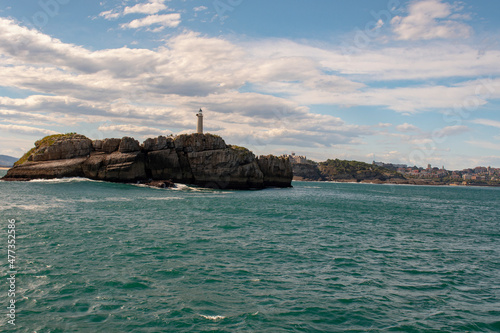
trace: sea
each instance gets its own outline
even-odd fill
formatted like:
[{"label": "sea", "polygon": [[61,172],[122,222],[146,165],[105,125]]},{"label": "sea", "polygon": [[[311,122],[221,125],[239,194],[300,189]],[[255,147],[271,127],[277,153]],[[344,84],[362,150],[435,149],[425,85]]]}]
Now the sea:
[{"label": "sea", "polygon": [[[180,184],[174,190],[69,178],[26,182],[0,182],[1,220],[0,331],[5,332],[392,332],[500,332],[500,188],[411,186],[310,182],[293,182],[293,188],[240,191],[204,189]],[[8,258],[8,233],[12,228],[15,232],[15,258]],[[13,281],[15,295],[8,295]],[[14,298],[15,310],[8,308]]]}]

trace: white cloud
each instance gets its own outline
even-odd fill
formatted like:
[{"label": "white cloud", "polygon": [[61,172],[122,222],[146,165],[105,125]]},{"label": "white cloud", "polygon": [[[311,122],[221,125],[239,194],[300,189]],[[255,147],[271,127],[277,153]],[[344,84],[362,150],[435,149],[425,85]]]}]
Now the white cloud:
[{"label": "white cloud", "polygon": [[121,132],[126,133],[141,134],[154,136],[157,135],[165,135],[172,134],[172,132],[168,130],[164,130],[156,128],[144,126],[139,126],[127,124],[122,124],[120,125],[102,125],[98,127],[98,131],[109,132]]},{"label": "white cloud", "polygon": [[465,142],[476,147],[486,149],[496,150],[500,150],[500,145],[497,143],[488,141],[476,140],[470,140]]},{"label": "white cloud", "polygon": [[[405,113],[445,111],[473,96],[479,107],[500,96],[498,50],[491,50],[481,57],[471,47],[460,45],[434,44],[419,48],[381,47],[346,59],[338,49],[326,46],[316,46],[284,40],[255,40],[248,42],[238,42],[216,37],[212,38],[193,32],[185,32],[166,39],[164,45],[152,50],[123,48],[94,51],[53,38],[40,32],[23,27],[10,19],[0,19],[0,74],[2,85],[36,93],[28,98],[0,98],[0,124],[23,126],[32,121],[42,128],[58,128],[63,124],[83,124],[89,127],[101,125],[98,131],[146,134],[165,133],[191,131],[195,128],[195,112],[201,107],[207,112],[206,125],[210,132],[221,134],[231,143],[248,144],[255,147],[283,145],[309,147],[328,147],[341,144],[347,146],[375,133],[376,126],[359,126],[347,123],[340,118],[311,112],[310,105],[324,104],[339,114],[349,106],[377,106]],[[408,144],[429,141],[430,134],[418,132],[416,136],[392,136]],[[476,78],[486,73],[494,76],[478,96],[476,88],[482,84]],[[426,79],[456,77],[458,84],[438,85]],[[378,83],[401,79],[415,80],[404,86]],[[459,135],[466,128],[445,128],[444,135]],[[410,131],[412,124],[395,129]],[[379,124],[378,128],[390,127],[390,124]]]},{"label": "white cloud", "polygon": [[454,38],[466,38],[470,36],[472,32],[472,28],[467,24],[457,21],[457,19],[462,19],[468,16],[453,14],[455,9],[451,4],[443,2],[440,0],[423,0],[410,3],[408,10],[408,16],[404,17],[398,16],[394,17],[391,21],[392,27],[394,32],[399,40],[426,40],[440,38]]},{"label": "white cloud", "polygon": [[136,13],[149,14],[149,15],[158,13],[167,9],[167,6],[163,3],[167,0],[151,0],[147,3],[141,4],[137,4],[131,7],[125,7],[123,11],[124,15]]},{"label": "white cloud", "polygon": [[164,11],[169,8],[164,4],[166,0],[150,0],[145,3],[140,3],[133,6],[127,6],[122,9],[117,9],[105,11],[100,13],[99,16],[103,17],[108,20],[115,19],[125,15],[132,14],[146,14],[150,15],[160,13],[158,12]]},{"label": "white cloud", "polygon": [[436,137],[440,138],[444,138],[446,137],[460,135],[469,131],[470,129],[466,126],[460,125],[456,125],[454,126],[448,126],[435,131],[433,135]]},{"label": "white cloud", "polygon": [[157,26],[153,28],[148,28],[148,31],[157,33],[163,31],[166,27],[175,28],[181,23],[181,14],[177,13],[163,14],[157,14],[170,9],[165,4],[166,0],[150,0],[145,3],[140,3],[133,6],[128,6],[112,10],[105,11],[100,13],[99,16],[103,17],[108,20],[115,19],[131,14],[147,14],[148,16],[136,19],[130,22],[120,24],[121,29],[136,29],[146,27]]},{"label": "white cloud", "polygon": [[194,10],[195,12],[204,11],[208,9],[206,6],[197,6],[199,7],[195,7]]},{"label": "white cloud", "polygon": [[477,124],[499,128],[500,128],[500,121],[493,120],[489,119],[475,119],[470,122]]},{"label": "white cloud", "polygon": [[180,20],[181,16],[179,13],[173,13],[171,14],[155,15],[151,15],[140,19],[136,19],[128,23],[121,24],[121,28],[131,28],[135,29],[149,26],[154,25],[159,25],[163,27],[176,27],[180,24]]},{"label": "white cloud", "polygon": [[398,80],[421,80],[456,77],[480,77],[500,74],[500,67],[496,65],[500,56],[500,50],[492,48],[479,57],[477,49],[469,45],[453,42],[427,42],[426,46],[418,45],[410,45],[402,47],[389,46],[373,49],[364,49],[360,52],[348,53],[342,48],[320,47],[292,41],[270,39],[242,44],[254,58],[283,58],[292,57],[308,59],[322,66],[329,71],[352,78],[358,78],[366,82]]},{"label": "white cloud", "polygon": [[113,11],[114,10],[109,10],[100,13],[99,16],[103,17],[108,20],[115,19],[121,16],[121,13]]},{"label": "white cloud", "polygon": [[[456,76],[475,77],[486,74],[500,74],[500,67],[496,66],[500,51],[491,51],[478,60],[476,50],[466,47],[444,45],[418,50],[390,48],[354,57],[348,62],[334,50],[321,49],[286,41],[280,41],[270,44],[265,42],[238,45],[219,38],[207,38],[190,32],[168,39],[166,47],[155,50],[120,48],[92,52],[79,46],[64,43],[36,31],[21,27],[7,19],[0,19],[0,52],[10,56],[7,62],[14,66],[0,67],[5,84],[49,94],[66,95],[71,92],[72,96],[81,99],[106,99],[119,98],[129,93],[144,95],[152,94],[200,96],[236,89],[248,83],[261,92],[267,94],[284,94],[299,104],[374,105],[384,106],[402,112],[415,112],[438,108],[443,109],[449,108],[475,94],[479,82],[471,81],[452,86],[416,85],[408,87],[375,89],[353,79],[359,77],[366,82],[370,80],[419,79]],[[491,82],[491,99],[500,96],[500,81],[494,78]],[[321,71],[325,68],[342,75],[325,74]],[[481,95],[477,105],[484,105],[488,100]]]},{"label": "white cloud", "polygon": [[419,128],[411,124],[405,123],[404,124],[396,126],[396,129],[400,132],[414,132],[419,131]]},{"label": "white cloud", "polygon": [[1,130],[19,134],[38,135],[47,135],[58,134],[58,132],[52,130],[39,128],[28,126],[24,126],[9,124],[0,124],[0,128]]}]

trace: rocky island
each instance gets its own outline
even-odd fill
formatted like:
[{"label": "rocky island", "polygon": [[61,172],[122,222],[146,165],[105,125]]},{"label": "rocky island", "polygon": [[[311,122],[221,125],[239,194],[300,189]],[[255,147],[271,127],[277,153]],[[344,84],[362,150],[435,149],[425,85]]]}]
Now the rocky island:
[{"label": "rocky island", "polygon": [[229,145],[220,137],[212,134],[190,134],[167,137],[163,136],[148,139],[141,144],[130,136],[117,139],[91,140],[85,136],[74,133],[48,136],[37,141],[35,147],[18,160],[2,179],[12,181],[20,180],[47,179],[70,177],[83,177],[95,180],[130,183],[140,183],[163,187],[178,183],[190,184],[210,188],[233,189],[261,189],[267,187],[290,187],[293,176],[291,163],[288,158],[270,155],[257,157],[246,148]]}]

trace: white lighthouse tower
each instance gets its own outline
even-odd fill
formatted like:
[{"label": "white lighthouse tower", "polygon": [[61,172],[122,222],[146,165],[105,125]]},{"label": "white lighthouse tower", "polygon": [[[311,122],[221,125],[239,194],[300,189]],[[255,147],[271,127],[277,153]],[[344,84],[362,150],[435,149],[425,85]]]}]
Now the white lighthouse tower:
[{"label": "white lighthouse tower", "polygon": [[197,133],[199,134],[203,134],[203,116],[202,109],[200,109],[198,113],[196,115],[198,119],[197,126]]}]

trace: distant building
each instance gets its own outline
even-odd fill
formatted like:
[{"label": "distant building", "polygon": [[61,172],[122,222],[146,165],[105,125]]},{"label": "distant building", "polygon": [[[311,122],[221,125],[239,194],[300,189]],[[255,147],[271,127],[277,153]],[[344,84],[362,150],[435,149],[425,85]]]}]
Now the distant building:
[{"label": "distant building", "polygon": [[437,177],[442,178],[446,177],[448,176],[448,172],[443,169],[440,170],[436,173]]},{"label": "distant building", "polygon": [[293,164],[309,164],[312,162],[309,162],[306,156],[297,156],[293,151],[291,155],[283,155],[284,157],[288,157]]},{"label": "distant building", "polygon": [[477,167],[474,169],[474,173],[477,174],[486,173],[488,172],[487,168],[483,167]]},{"label": "distant building", "polygon": [[392,170],[396,170],[400,168],[407,168],[407,165],[405,164],[398,164],[379,162],[373,161],[372,164],[373,165],[380,167],[382,167],[387,168]]}]

